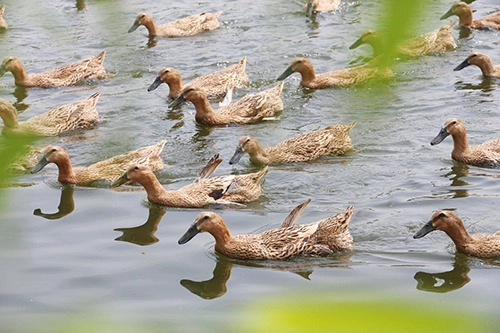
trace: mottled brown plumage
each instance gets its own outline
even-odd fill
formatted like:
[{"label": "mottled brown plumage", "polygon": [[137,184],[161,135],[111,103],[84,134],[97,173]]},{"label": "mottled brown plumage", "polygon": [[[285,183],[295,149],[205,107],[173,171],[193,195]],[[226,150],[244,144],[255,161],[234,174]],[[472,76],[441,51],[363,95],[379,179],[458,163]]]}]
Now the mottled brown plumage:
[{"label": "mottled brown plumage", "polygon": [[266,231],[260,234],[231,235],[221,217],[213,212],[203,212],[199,214],[189,229],[179,240],[179,245],[187,242],[200,232],[209,232],[215,239],[215,250],[219,253],[234,259],[269,260],[275,260],[286,259],[294,256],[309,255],[321,256],[340,251],[346,251],[352,248],[353,239],[349,232],[348,226],[353,210],[353,206],[348,206],[344,212],[335,215],[310,224],[298,225],[283,223],[282,227]]},{"label": "mottled brown plumage", "polygon": [[442,142],[448,135],[452,136],[454,143],[454,147],[451,155],[454,160],[465,163],[470,165],[486,167],[500,167],[500,139],[490,140],[478,145],[469,146],[465,127],[462,121],[456,118],[451,118],[446,120],[442,128],[436,137],[431,141],[431,145],[436,145]]},{"label": "mottled brown plumage", "polygon": [[484,77],[500,78],[500,65],[494,66],[490,57],[485,54],[478,52],[474,52],[468,56],[465,60],[454,69],[456,71],[460,70],[470,65],[474,65],[480,68],[481,72]]},{"label": "mottled brown plumage", "polygon": [[0,116],[4,123],[2,134],[14,134],[18,133],[31,134],[41,136],[56,136],[62,133],[75,130],[88,129],[94,127],[99,121],[96,105],[101,94],[95,93],[87,99],[68,104],[63,105],[42,114],[33,117],[25,121],[18,122],[17,115],[17,110],[10,103],[3,99],[0,99]]},{"label": "mottled brown plumage", "polygon": [[468,28],[473,29],[486,29],[490,28],[495,29],[500,29],[500,11],[491,14],[479,19],[473,19],[472,9],[467,3],[463,2],[455,2],[449,10],[441,18],[441,20],[445,19],[453,15],[459,16],[459,23],[460,27]]},{"label": "mottled brown plumage", "polygon": [[58,181],[64,184],[70,184],[86,186],[92,185],[94,181],[103,181],[112,182],[119,178],[128,168],[130,165],[134,165],[140,163],[149,167],[155,170],[161,170],[164,165],[163,161],[160,155],[167,140],[163,140],[156,144],[145,147],[112,157],[90,165],[85,167],[72,167],[70,159],[66,151],[62,148],[58,146],[50,146],[46,148],[40,157],[38,164],[33,168],[32,173],[38,172],[50,163],[56,164],[58,168]]},{"label": "mottled brown plumage", "polygon": [[349,134],[350,129],[354,127],[355,123],[345,125],[339,124],[330,126],[294,137],[281,142],[275,146],[266,148],[262,147],[255,137],[244,137],[240,138],[238,146],[233,156],[230,161],[230,164],[237,163],[244,153],[249,153],[249,158],[251,163],[257,165],[265,165],[285,163],[311,161],[326,155],[341,155],[352,149],[352,143]]},{"label": "mottled brown plumage", "polygon": [[150,36],[161,37],[184,37],[193,36],[202,32],[217,29],[220,25],[220,21],[219,23],[218,18],[222,12],[216,12],[214,13],[202,13],[189,16],[164,24],[156,25],[151,15],[146,13],[142,13],[138,14],[132,26],[128,31],[129,33],[134,31],[141,25],[146,27]]},{"label": "mottled brown plumage", "polygon": [[430,221],[428,222],[413,236],[415,239],[420,238],[435,230],[439,230],[443,231],[451,238],[455,245],[458,252],[478,257],[495,257],[500,256],[500,230],[493,234],[476,234],[470,235],[466,230],[461,219],[452,212],[443,210],[439,210],[433,214]]},{"label": "mottled brown plumage", "polygon": [[287,69],[279,76],[277,80],[283,80],[295,72],[300,73],[301,77],[300,84],[306,88],[315,89],[319,89],[331,87],[347,87],[368,82],[372,80],[386,80],[393,77],[392,71],[387,67],[379,66],[378,61],[373,60],[366,64],[349,68],[335,70],[320,74],[316,74],[312,64],[307,58],[295,58]]},{"label": "mottled brown plumage", "polygon": [[[451,24],[445,25],[425,34],[401,42],[397,47],[397,52],[402,55],[409,56],[420,56],[438,52],[442,52],[454,50],[456,48],[456,44],[451,32],[454,22],[449,23]],[[377,32],[373,30],[365,30],[357,41],[348,48],[353,49],[363,44],[368,44],[372,46],[373,50],[373,55],[376,56],[383,54],[385,50],[385,47],[382,36]]]},{"label": "mottled brown plumage", "polygon": [[267,172],[267,168],[255,173],[240,175],[221,176],[209,178],[210,175],[220,163],[222,160],[216,154],[202,170],[199,174],[197,179],[192,183],[176,190],[167,190],[163,187],[149,167],[138,164],[130,166],[120,179],[116,180],[111,187],[116,187],[126,182],[131,181],[140,183],[146,190],[148,200],[155,204],[173,207],[190,208],[201,208],[213,203],[228,204],[233,204],[246,203],[257,199],[261,194],[261,185],[263,177]]},{"label": "mottled brown plumage", "polygon": [[218,108],[214,111],[209,102],[205,92],[199,88],[187,87],[170,105],[171,108],[188,101],[194,104],[196,110],[195,119],[199,123],[211,126],[230,124],[246,124],[260,121],[267,117],[273,117],[283,109],[283,103],[281,97],[281,93],[283,86],[283,82],[274,87],[255,94],[246,95],[239,100]]},{"label": "mottled brown plumage", "polygon": [[74,85],[86,79],[101,79],[109,77],[104,68],[103,63],[105,56],[105,51],[103,51],[96,56],[86,58],[74,63],[69,64],[39,73],[31,74],[27,74],[19,59],[11,56],[4,58],[0,68],[0,77],[9,71],[13,74],[16,85],[27,87],[61,87]]},{"label": "mottled brown plumage", "polygon": [[320,12],[328,12],[338,10],[341,4],[341,0],[307,0],[307,3],[304,5],[307,16],[311,16],[313,13]]},{"label": "mottled brown plumage", "polygon": [[159,71],[158,75],[148,89],[148,91],[154,90],[162,83],[169,85],[169,97],[176,98],[180,95],[183,89],[189,87],[196,87],[204,90],[209,99],[220,99],[227,95],[228,89],[241,88],[248,85],[248,77],[246,73],[246,57],[244,57],[237,63],[229,66],[221,70],[202,76],[198,77],[191,81],[185,87],[183,84],[181,75],[175,68],[164,68]]},{"label": "mottled brown plumage", "polygon": [[8,29],[8,25],[3,16],[5,11],[5,4],[1,4],[3,5],[0,5],[0,31]]}]

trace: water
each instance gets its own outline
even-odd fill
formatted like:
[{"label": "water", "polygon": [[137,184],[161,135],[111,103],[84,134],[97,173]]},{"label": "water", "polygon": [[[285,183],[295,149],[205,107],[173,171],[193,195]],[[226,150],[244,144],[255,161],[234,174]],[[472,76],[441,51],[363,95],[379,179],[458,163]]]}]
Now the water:
[{"label": "water", "polygon": [[[201,234],[182,247],[176,244],[200,209],[159,209],[146,203],[144,191],[117,191],[101,188],[61,188],[53,164],[37,175],[20,175],[13,183],[25,185],[5,188],[0,240],[2,331],[29,331],[48,322],[73,316],[104,317],[116,323],[146,327],[152,323],[165,323],[171,330],[194,332],[210,328],[226,329],[238,321],[246,304],[300,294],[323,294],[357,298],[361,292],[371,297],[420,301],[433,307],[451,303],[466,313],[478,314],[498,326],[498,260],[485,260],[456,255],[449,239],[438,231],[416,241],[411,237],[436,209],[455,209],[470,232],[492,232],[499,229],[495,209],[500,191],[498,170],[463,166],[451,161],[451,139],[431,148],[429,144],[447,117],[459,117],[466,123],[471,144],[498,137],[500,94],[497,81],[482,80],[478,68],[451,71],[473,50],[485,52],[500,64],[500,32],[478,31],[458,41],[458,51],[400,61],[395,66],[396,80],[384,86],[307,91],[300,88],[298,74],[287,78],[283,93],[285,108],[279,120],[252,125],[207,129],[194,123],[194,108],[189,104],[176,111],[167,110],[167,87],[163,85],[150,94],[146,90],[161,67],[177,67],[187,82],[198,75],[209,73],[247,56],[250,87],[237,92],[236,97],[272,86],[294,56],[308,56],[318,73],[359,63],[370,53],[369,47],[347,50],[365,28],[372,28],[379,17],[377,1],[345,1],[338,13],[318,14],[314,23],[302,14],[302,1],[187,1],[162,6],[155,1],[53,1],[34,4],[29,0],[8,0],[5,17],[11,30],[0,35],[0,58],[13,54],[21,59],[29,72],[37,72],[107,50],[105,66],[116,77],[91,85],[57,89],[17,89],[9,72],[0,81],[0,96],[17,105],[21,120],[68,102],[87,97],[98,90],[102,95],[97,107],[104,121],[94,130],[39,142],[59,144],[67,149],[74,165],[84,165],[167,138],[163,156],[167,167],[158,175],[165,186],[176,188],[188,183],[208,158],[217,151],[228,162],[241,135],[253,135],[266,145],[328,124],[358,122],[351,134],[355,150],[344,157],[328,157],[309,163],[273,166],[267,174],[262,198],[244,208],[214,208],[226,220],[232,233],[249,233],[278,225],[293,207],[308,198],[312,198],[299,223],[319,220],[352,204],[356,209],[350,225],[355,244],[353,253],[325,258],[256,263],[227,261],[214,255],[211,236]],[[184,39],[161,39],[149,45],[144,27],[127,35],[137,13],[147,10],[159,23],[197,12],[223,10],[221,29]],[[415,34],[429,31],[446,22],[437,19],[449,9],[449,1],[435,1]],[[222,162],[216,175],[254,171],[245,157],[236,167]],[[476,17],[500,10],[495,0],[475,2]],[[146,224],[138,230],[114,231],[118,228],[133,228]],[[62,212],[55,215],[63,195]]]}]

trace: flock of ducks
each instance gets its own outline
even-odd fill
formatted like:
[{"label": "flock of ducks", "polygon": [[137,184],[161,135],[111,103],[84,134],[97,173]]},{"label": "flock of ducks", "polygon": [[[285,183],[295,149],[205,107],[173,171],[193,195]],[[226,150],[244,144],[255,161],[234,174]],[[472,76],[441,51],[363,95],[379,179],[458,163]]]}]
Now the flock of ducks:
[{"label": "flock of ducks", "polygon": [[[272,147],[264,148],[255,137],[242,137],[229,163],[234,164],[247,152],[251,163],[262,169],[250,174],[210,177],[222,160],[218,155],[213,156],[200,171],[192,183],[176,190],[165,189],[153,172],[165,167],[161,155],[166,140],[83,167],[73,167],[65,149],[57,145],[43,148],[37,163],[32,168],[32,173],[40,172],[50,162],[58,167],[58,182],[82,186],[98,186],[104,182],[113,188],[130,183],[138,183],[143,186],[151,203],[170,207],[201,208],[211,204],[240,205],[256,200],[262,193],[261,185],[269,165],[311,161],[327,155],[343,155],[353,148],[349,132],[356,123],[332,125],[288,139]],[[352,249],[353,241],[348,228],[354,207],[348,206],[343,212],[313,223],[298,225],[294,224],[309,203],[309,199],[292,210],[279,227],[259,234],[231,235],[221,217],[213,212],[201,212],[178,242],[183,245],[200,232],[209,232],[215,239],[215,251],[232,258],[261,260],[266,259],[284,259],[299,255],[324,255]],[[283,111],[282,93],[283,81],[267,90],[247,95],[236,101],[232,101],[232,91],[247,86],[246,57],[224,69],[196,79],[184,85],[180,74],[175,68],[162,68],[147,91],[155,90],[163,83],[169,86],[170,109],[189,101],[196,107],[195,121],[208,126],[234,124],[247,124],[272,118]],[[100,94],[96,93],[86,99],[58,107],[22,122],[18,121],[15,106],[0,98],[0,115],[3,121],[2,135],[31,134],[39,136],[56,136],[69,131],[90,129],[100,121],[96,107]],[[316,74],[311,62],[305,58],[296,58],[277,80],[282,81],[294,73],[300,73],[302,86],[311,89],[352,86],[375,80],[390,80],[394,75],[389,68],[380,64],[379,56],[384,53],[384,38],[377,31],[367,30],[349,48],[355,48],[363,44],[372,45],[374,58],[363,65]],[[27,74],[20,60],[12,56],[6,57],[0,67],[0,78],[7,72],[12,73],[16,85],[27,87],[63,87],[78,84],[85,80],[98,80],[112,77],[103,67],[105,50],[97,55],[40,73]],[[490,235],[469,235],[459,217],[448,211],[438,211],[413,237],[420,238],[434,230],[443,230],[455,243],[457,251],[479,257],[500,256],[500,231]],[[476,146],[469,146],[464,123],[458,119],[448,119],[431,144],[436,146],[451,134],[454,144],[452,158],[457,161],[483,167],[500,167],[500,139],[492,140]],[[137,14],[129,33],[143,25],[147,29],[150,37],[186,37],[218,28],[221,12],[192,15],[166,24],[157,25],[148,13]],[[421,56],[426,54],[454,50],[457,44],[451,34],[453,22],[428,33],[403,42],[398,47],[398,53],[407,56]],[[500,12],[473,21],[470,5],[457,1],[441,19],[457,14],[460,27],[470,29],[500,29]],[[454,69],[460,70],[470,65],[478,66],[485,77],[500,78],[500,66],[494,66],[487,55],[475,51]],[[340,0],[308,0],[305,9],[309,16],[318,11],[333,11],[339,8]],[[5,5],[0,7],[0,29],[7,30],[8,26],[3,17]],[[223,100],[216,111],[211,107],[210,100]]]}]

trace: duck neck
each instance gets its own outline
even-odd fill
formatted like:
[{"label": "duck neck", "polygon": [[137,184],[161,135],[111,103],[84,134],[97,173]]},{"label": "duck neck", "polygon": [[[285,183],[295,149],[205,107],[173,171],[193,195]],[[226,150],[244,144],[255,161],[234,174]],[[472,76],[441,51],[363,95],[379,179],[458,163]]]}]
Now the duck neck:
[{"label": "duck neck", "polygon": [[484,59],[484,61],[480,63],[481,64],[477,66],[481,69],[483,76],[487,77],[489,76],[493,76],[495,71],[495,69],[491,60],[492,59]]},{"label": "duck neck", "polygon": [[469,28],[472,26],[473,19],[472,18],[472,10],[468,9],[469,10],[464,10],[460,13],[459,18],[459,26]]},{"label": "duck neck", "polygon": [[191,102],[194,104],[196,112],[195,117],[196,120],[206,118],[207,116],[210,117],[214,114],[214,111],[209,102],[207,98],[200,98],[193,99]]},{"label": "duck neck", "polygon": [[253,150],[248,152],[251,163],[258,165],[268,165],[270,164],[270,160],[269,155],[265,149],[257,142]]},{"label": "duck neck", "polygon": [[468,244],[472,241],[471,237],[465,229],[463,225],[463,224],[460,223],[460,225],[455,226],[452,228],[448,228],[444,230],[447,235],[451,238],[455,245],[458,252],[462,253],[466,253],[466,248]]},{"label": "duck neck", "polygon": [[157,34],[157,27],[153,19],[151,18],[143,23],[143,24],[147,29],[150,36],[156,36]]},{"label": "duck neck", "polygon": [[77,178],[74,170],[72,166],[71,162],[68,156],[67,158],[56,160],[58,161],[54,162],[57,166],[59,171],[58,176],[58,181],[64,184],[76,184],[77,182]]},{"label": "duck neck", "polygon": [[215,230],[211,230],[210,232],[215,239],[215,250],[220,253],[224,254],[226,253],[225,249],[227,244],[231,239],[232,238],[227,228],[220,227]]},{"label": "duck neck", "polygon": [[10,71],[14,77],[15,83],[17,85],[24,85],[24,83],[28,80],[28,76],[24,68],[20,62],[17,62]]},{"label": "duck neck", "polygon": [[307,87],[310,83],[316,79],[315,71],[311,63],[307,63],[302,66],[300,70],[301,78],[301,83],[302,85]]},{"label": "duck neck", "polygon": [[169,87],[169,96],[174,99],[178,97],[181,94],[183,86],[183,83],[181,78],[175,78],[171,80],[167,82],[167,83]]},{"label": "duck neck", "polygon": [[10,129],[14,129],[18,127],[17,111],[10,105],[9,105],[4,108],[0,110],[0,116],[4,122],[4,126],[9,128]]},{"label": "duck neck", "polygon": [[153,173],[151,173],[141,178],[140,183],[145,188],[147,195],[148,200],[153,203],[158,203],[166,197],[166,192],[167,192],[161,184]]},{"label": "duck neck", "polygon": [[452,136],[454,143],[454,147],[452,153],[452,158],[456,160],[460,160],[460,156],[469,151],[468,139],[466,133],[465,129],[463,130],[453,134]]}]

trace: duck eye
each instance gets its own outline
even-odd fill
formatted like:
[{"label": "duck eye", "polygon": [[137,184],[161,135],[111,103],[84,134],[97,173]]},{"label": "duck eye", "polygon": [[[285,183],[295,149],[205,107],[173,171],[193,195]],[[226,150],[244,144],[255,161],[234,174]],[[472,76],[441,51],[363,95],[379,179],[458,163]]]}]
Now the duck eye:
[{"label": "duck eye", "polygon": [[56,148],[52,148],[50,152],[53,153],[51,152],[55,152],[58,150]]},{"label": "duck eye", "polygon": [[443,212],[442,212],[436,217],[440,218],[444,218],[448,216]]},{"label": "duck eye", "polygon": [[203,219],[206,220],[210,219],[209,218],[208,214],[207,216],[206,214]]},{"label": "duck eye", "polygon": [[139,169],[139,166],[135,166],[134,169],[136,171],[140,170]]}]

